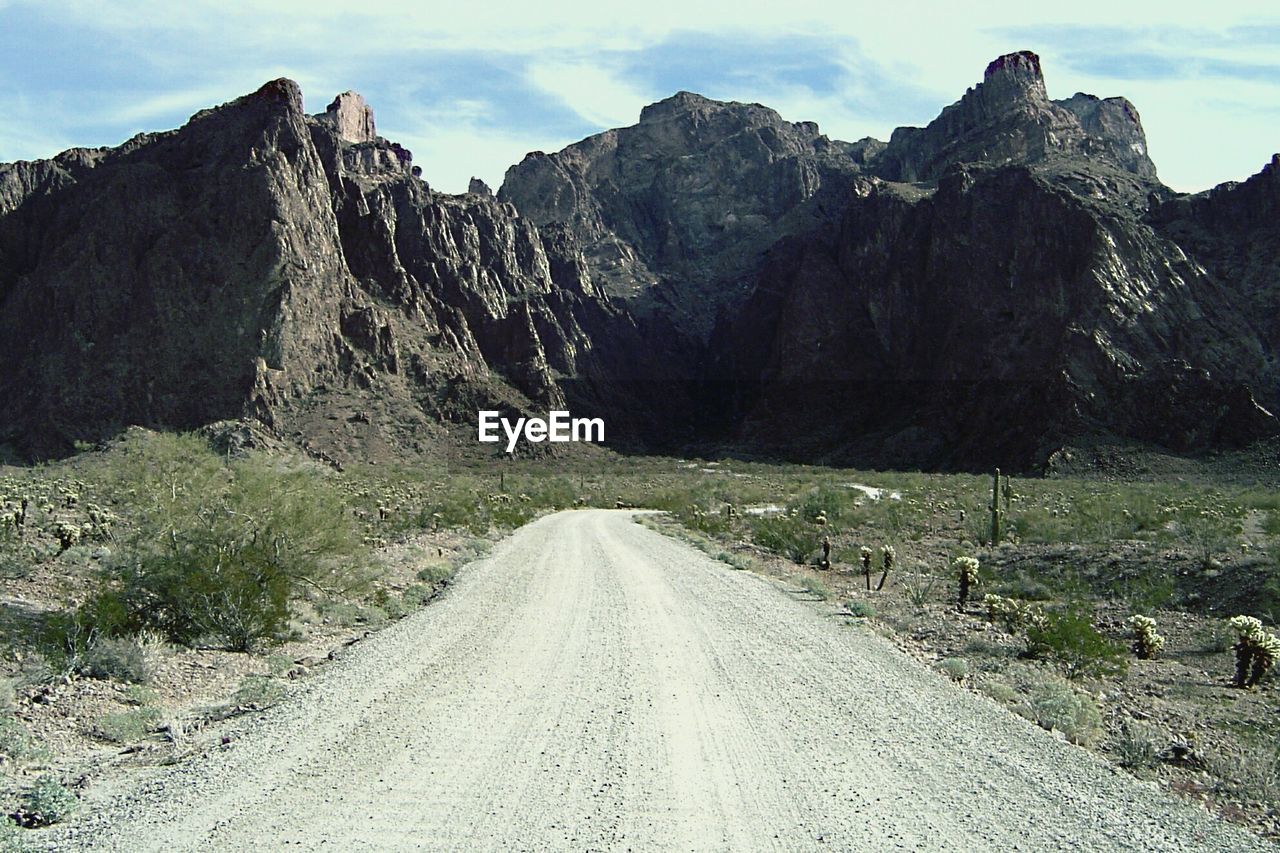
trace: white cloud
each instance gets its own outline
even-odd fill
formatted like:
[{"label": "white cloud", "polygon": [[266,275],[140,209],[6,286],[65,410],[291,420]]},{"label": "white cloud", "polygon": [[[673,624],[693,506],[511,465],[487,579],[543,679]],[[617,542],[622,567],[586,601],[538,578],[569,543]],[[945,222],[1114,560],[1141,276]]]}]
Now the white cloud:
[{"label": "white cloud", "polygon": [[654,93],[644,91],[619,78],[616,73],[602,66],[586,61],[550,61],[533,63],[528,72],[528,80],[539,88],[555,96],[587,122],[603,128],[631,125],[637,120],[640,110],[655,99]]},{"label": "white cloud", "polygon": [[[1193,56],[1237,62],[1274,63],[1275,44],[1218,45],[1211,36],[1235,27],[1278,21],[1273,0],[1204,4],[1083,0],[1049,6],[1017,0],[972,4],[902,0],[891,4],[778,0],[608,2],[585,0],[540,4],[507,0],[461,4],[407,4],[399,0],[302,0],[228,4],[219,0],[69,0],[58,4],[57,18],[102,34],[101,49],[117,52],[122,63],[155,70],[157,93],[139,102],[107,92],[89,111],[7,111],[0,156],[82,133],[92,136],[94,122],[152,123],[183,115],[249,91],[274,76],[292,76],[316,100],[363,84],[356,74],[376,75],[379,83],[397,78],[405,57],[437,50],[527,60],[527,81],[558,99],[596,128],[632,124],[643,105],[672,93],[650,91],[612,65],[618,51],[640,51],[684,32],[763,39],[792,35],[845,40],[859,52],[853,61],[876,67],[876,78],[936,96],[936,104],[918,99],[897,114],[870,114],[862,74],[848,73],[834,93],[822,95],[804,86],[770,84],[766,69],[723,97],[767,103],[792,120],[815,120],[832,136],[849,139],[870,133],[884,139],[895,125],[924,123],[980,79],[985,64],[1000,53],[1028,47],[1042,53],[1051,96],[1064,97],[1078,90],[1130,96],[1142,114],[1161,176],[1179,188],[1198,188],[1257,170],[1280,139],[1274,106],[1280,80],[1230,86],[1232,100],[1258,103],[1254,113],[1223,103],[1219,80],[1139,80],[1122,73],[1088,75],[1071,70],[1061,34],[1067,26],[1134,27],[1135,41],[1116,50],[1153,50],[1177,59]],[[413,147],[435,152],[423,165],[428,178],[459,188],[472,170],[496,185],[496,156],[515,162],[529,148],[557,149],[575,140],[545,137],[521,115],[496,112],[473,92],[460,88],[444,104],[373,104],[386,133]],[[413,115],[448,114],[453,126],[418,124]],[[0,7],[26,6],[47,13],[44,0],[0,0]],[[1037,43],[1007,33],[1020,27],[1040,27]],[[111,140],[75,138],[76,144]]]}]

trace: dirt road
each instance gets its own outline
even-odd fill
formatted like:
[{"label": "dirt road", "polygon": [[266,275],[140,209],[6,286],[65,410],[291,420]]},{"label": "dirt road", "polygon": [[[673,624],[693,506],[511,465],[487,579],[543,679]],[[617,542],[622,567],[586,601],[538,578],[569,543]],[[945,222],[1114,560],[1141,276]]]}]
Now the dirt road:
[{"label": "dirt road", "polygon": [[861,626],[849,626],[759,577],[732,569],[642,527],[623,511],[573,511],[545,517],[498,545],[488,559],[466,568],[444,599],[353,648],[350,655],[307,682],[296,697],[251,722],[228,747],[165,771],[131,792],[91,794],[80,820],[46,839],[58,849],[183,850],[589,850],[944,849],[957,850],[1157,850],[1273,849],[1200,811],[1113,772],[1099,760],[940,678]]}]

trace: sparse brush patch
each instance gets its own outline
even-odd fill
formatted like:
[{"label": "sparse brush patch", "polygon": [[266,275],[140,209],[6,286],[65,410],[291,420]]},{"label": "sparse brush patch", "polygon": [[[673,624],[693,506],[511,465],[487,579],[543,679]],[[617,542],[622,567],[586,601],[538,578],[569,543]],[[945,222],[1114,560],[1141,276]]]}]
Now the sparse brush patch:
[{"label": "sparse brush patch", "polygon": [[1023,697],[1014,687],[1002,681],[991,679],[982,681],[980,688],[983,693],[1002,704],[1012,706],[1021,703]]},{"label": "sparse brush patch", "polygon": [[859,600],[851,600],[847,606],[848,615],[858,618],[868,618],[873,617],[877,614],[874,606],[867,602]]},{"label": "sparse brush patch", "polygon": [[1029,694],[1027,708],[1032,720],[1042,727],[1051,731],[1059,731],[1073,743],[1086,746],[1096,743],[1103,731],[1101,714],[1094,699],[1076,691],[1067,683],[1056,681],[1046,681],[1034,685]]},{"label": "sparse brush patch", "polygon": [[0,820],[0,853],[25,853],[30,849],[27,845],[23,832],[10,816],[2,816]]},{"label": "sparse brush patch", "polygon": [[111,679],[139,684],[147,684],[151,682],[164,651],[164,642],[159,636],[144,632],[143,634],[125,637],[99,637],[90,645],[83,658],[83,662],[79,669],[82,674],[92,678]]},{"label": "sparse brush patch", "polygon": [[964,680],[969,674],[969,666],[967,661],[962,658],[954,657],[948,657],[939,662],[939,669],[953,681],[960,682]]},{"label": "sparse brush patch", "polygon": [[418,609],[427,603],[435,593],[434,589],[430,586],[422,584],[412,584],[405,589],[401,596],[405,606],[410,610]]},{"label": "sparse brush patch", "polygon": [[1197,636],[1197,642],[1200,649],[1207,653],[1221,653],[1230,650],[1235,640],[1235,634],[1228,624],[1220,620],[1215,619],[1198,631]]},{"label": "sparse brush patch", "polygon": [[244,678],[232,697],[232,704],[239,707],[251,707],[260,709],[275,705],[284,698],[285,690],[277,680],[266,676],[256,675],[249,675]]},{"label": "sparse brush patch", "polygon": [[1134,770],[1150,769],[1159,763],[1159,756],[1167,744],[1167,739],[1158,728],[1139,721],[1129,721],[1124,724],[1113,745],[1113,751],[1120,766]]},{"label": "sparse brush patch", "polygon": [[6,762],[20,765],[43,757],[44,751],[22,722],[9,713],[0,714],[0,758]]},{"label": "sparse brush patch", "polygon": [[1259,744],[1233,755],[1223,755],[1213,754],[1208,757],[1209,772],[1219,780],[1217,786],[1222,791],[1230,795],[1252,799],[1271,804],[1280,802],[1280,751],[1273,745]]},{"label": "sparse brush patch", "polygon": [[810,554],[817,549],[817,537],[814,527],[801,519],[784,517],[758,518],[752,524],[754,541],[768,550],[785,557],[798,565],[805,564]]},{"label": "sparse brush patch", "polygon": [[94,734],[106,740],[121,744],[129,744],[143,739],[159,725],[162,716],[159,709],[150,707],[142,707],[124,711],[105,714],[95,725]]},{"label": "sparse brush patch", "polygon": [[422,567],[416,574],[417,579],[433,585],[446,583],[452,578],[456,570],[449,562],[430,562]]},{"label": "sparse brush patch", "polygon": [[126,703],[137,706],[148,706],[158,702],[158,696],[155,691],[151,689],[138,684],[131,684],[124,691],[122,697]]},{"label": "sparse brush patch", "polygon": [[829,599],[832,594],[830,590],[823,581],[817,578],[809,576],[804,576],[799,579],[799,586],[805,591],[824,601]]},{"label": "sparse brush patch", "polygon": [[47,774],[40,777],[26,795],[22,807],[18,813],[19,823],[28,828],[36,828],[61,822],[70,816],[79,805],[78,798],[54,776]]},{"label": "sparse brush patch", "polygon": [[1045,612],[1040,620],[1026,628],[1027,652],[1029,656],[1049,658],[1058,664],[1069,678],[1112,676],[1122,673],[1125,669],[1121,645],[1102,636],[1093,625],[1092,616],[1086,607],[1077,603],[1063,610]]}]

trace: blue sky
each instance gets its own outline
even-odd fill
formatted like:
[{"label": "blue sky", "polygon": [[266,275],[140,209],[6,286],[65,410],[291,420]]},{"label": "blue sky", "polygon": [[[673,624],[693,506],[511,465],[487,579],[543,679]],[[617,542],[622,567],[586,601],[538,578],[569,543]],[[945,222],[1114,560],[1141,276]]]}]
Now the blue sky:
[{"label": "blue sky", "polygon": [[848,141],[869,135],[886,140],[895,126],[926,123],[980,79],[987,61],[1004,52],[1028,48],[1041,54],[1050,96],[1063,99],[1078,91],[1130,97],[1141,114],[1162,180],[1179,190],[1193,191],[1254,174],[1280,147],[1280,14],[1261,2],[1196,4],[1075,1],[1070,3],[780,2],[513,2],[431,3],[319,0],[262,4],[164,0],[0,1],[0,162],[50,156],[68,147],[118,144],[139,131],[178,127],[194,112],[251,91],[269,79],[288,75],[302,84],[309,110],[318,113],[339,90],[355,89],[374,107],[380,133],[409,147],[433,187],[460,192],[473,174],[497,187],[506,168],[531,150],[554,150],[601,129],[635,123],[641,107],[684,88],[716,98],[765,103],[792,121],[815,120],[828,135]]}]

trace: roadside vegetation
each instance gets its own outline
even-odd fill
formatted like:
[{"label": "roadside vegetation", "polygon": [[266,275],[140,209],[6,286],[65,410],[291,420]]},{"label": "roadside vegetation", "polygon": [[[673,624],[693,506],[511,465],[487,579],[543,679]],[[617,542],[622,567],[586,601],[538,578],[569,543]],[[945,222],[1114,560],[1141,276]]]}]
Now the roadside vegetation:
[{"label": "roadside vegetation", "polygon": [[1276,692],[1274,628],[1280,618],[1280,493],[1272,488],[1084,479],[1005,479],[995,490],[1000,536],[993,536],[992,476],[865,472],[744,462],[605,457],[440,464],[436,466],[358,465],[339,471],[306,458],[264,454],[218,455],[200,438],[131,430],[115,443],[54,465],[0,469],[0,787],[13,825],[35,826],[71,812],[86,749],[108,746],[151,761],[177,760],[230,717],[282,701],[294,682],[369,633],[425,606],[448,586],[459,566],[484,556],[496,539],[548,512],[582,506],[660,509],[644,522],[683,539],[730,568],[771,574],[796,595],[888,637],[953,681],[1053,732],[1267,832],[1280,833],[1280,735],[1273,721]]}]

